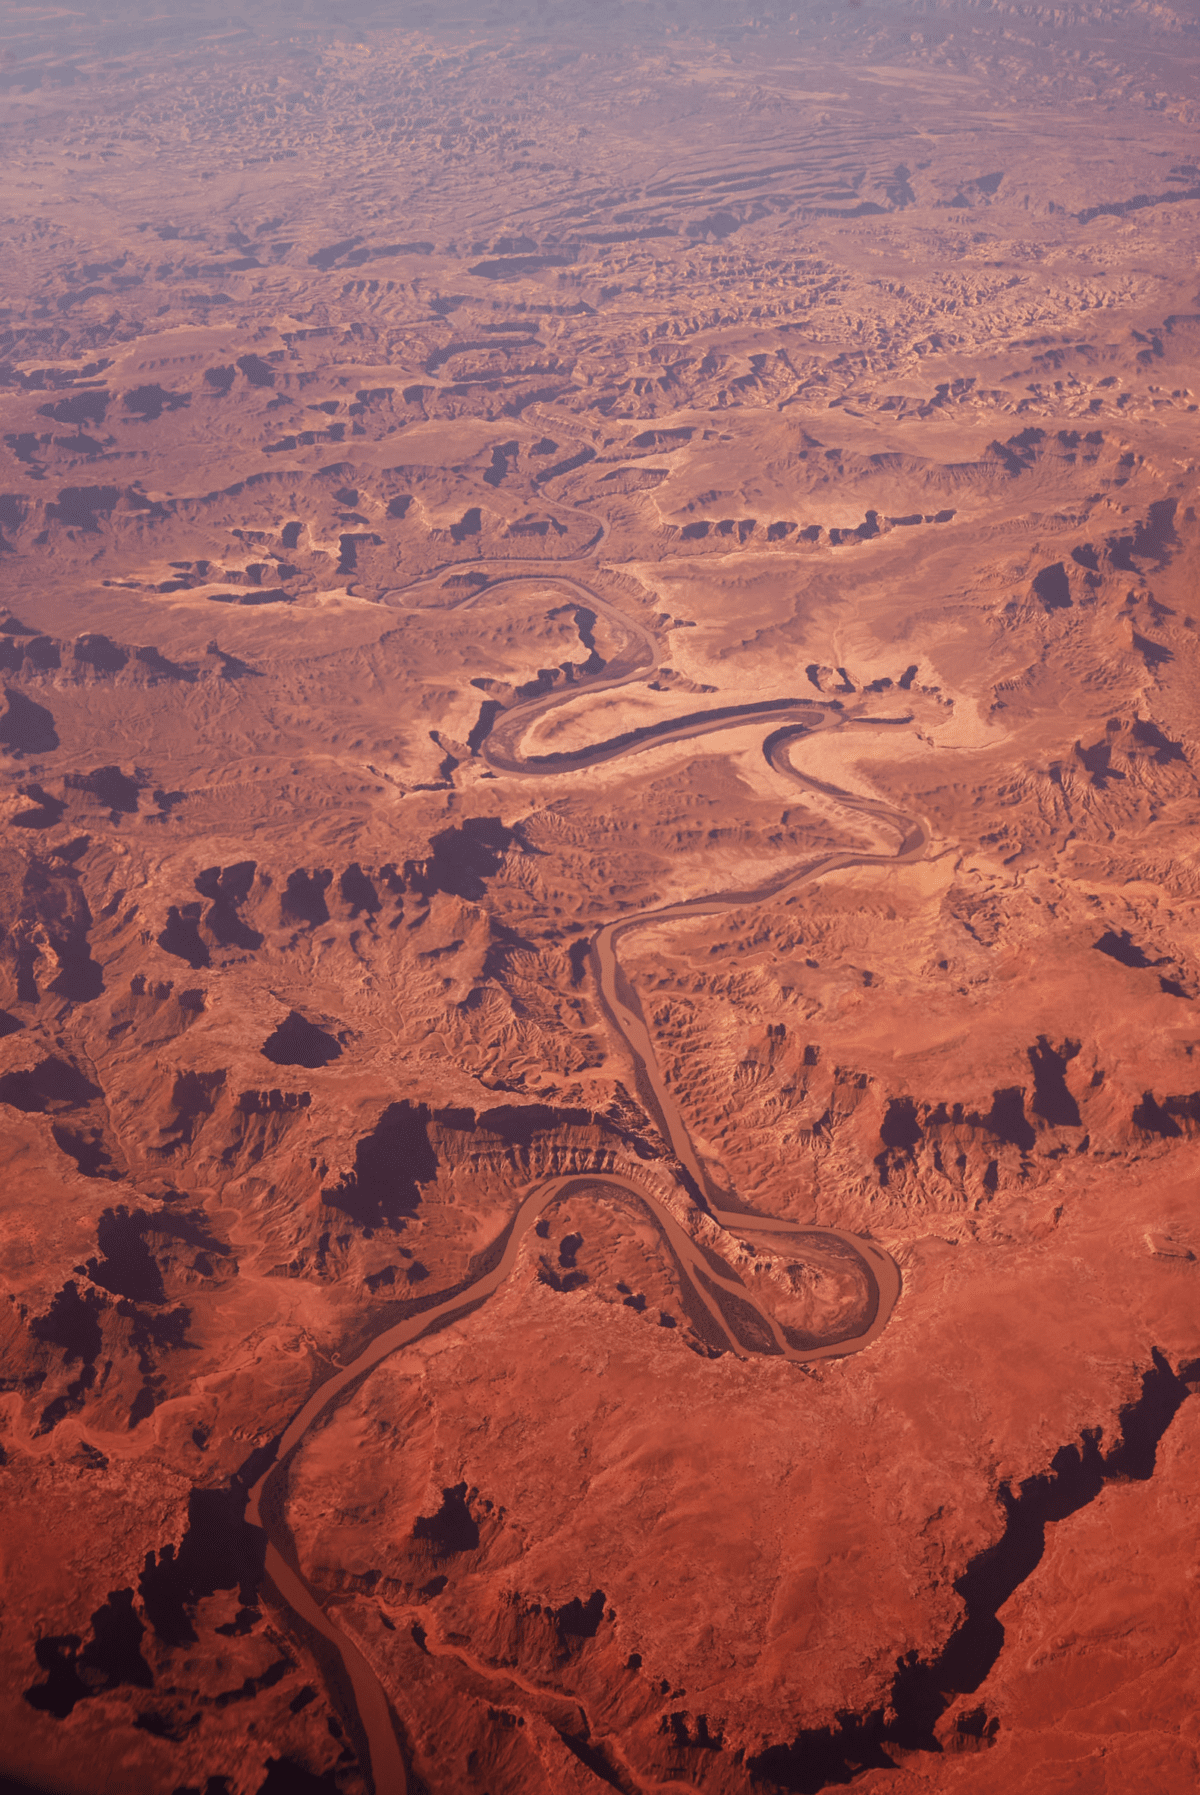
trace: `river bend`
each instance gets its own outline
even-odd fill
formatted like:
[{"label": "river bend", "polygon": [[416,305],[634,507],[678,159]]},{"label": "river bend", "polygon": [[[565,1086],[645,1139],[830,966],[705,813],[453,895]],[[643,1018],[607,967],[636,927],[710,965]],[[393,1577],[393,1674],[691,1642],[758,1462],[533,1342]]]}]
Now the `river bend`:
[{"label": "river bend", "polygon": [[[529,756],[521,744],[537,719],[558,705],[650,678],[660,661],[654,633],[574,578],[535,562],[520,574],[508,570],[455,604],[455,610],[484,602],[510,585],[532,581],[560,588],[591,610],[606,615],[625,638],[620,655],[600,671],[501,711],[480,746],[481,756],[497,774],[534,778],[562,777],[614,759],[760,721],[767,728],[762,752],[774,770],[804,790],[819,794],[896,840],[893,853],[834,850],[774,870],[756,887],[708,892],[622,917],[600,929],[590,945],[591,967],[608,1032],[630,1061],[639,1094],[681,1166],[689,1204],[707,1214],[707,1239],[683,1226],[678,1213],[639,1181],[598,1173],[544,1179],[521,1190],[513,1219],[469,1282],[381,1333],[348,1365],[316,1389],[275,1443],[272,1463],[248,1491],[247,1519],[267,1533],[266,1570],[272,1598],[315,1645],[368,1762],[375,1795],[406,1795],[408,1782],[397,1723],[375,1668],[323,1609],[304,1578],[285,1518],[288,1463],[314,1424],[383,1359],[438,1325],[470,1313],[499,1289],[515,1264],[524,1238],[550,1201],[605,1191],[648,1212],[674,1265],[689,1320],[710,1352],[759,1353],[803,1363],[858,1352],[880,1337],[901,1291],[898,1267],[880,1246],[856,1235],[761,1214],[716,1183],[697,1153],[661,1071],[637,994],[620,966],[619,945],[634,930],[761,903],[840,868],[902,864],[921,859],[929,843],[927,826],[880,801],[847,792],[799,772],[790,756],[807,738],[835,730],[899,728],[910,718],[870,718],[848,712],[842,702],[791,697],[697,710],[571,752]],[[762,1303],[712,1242],[725,1234],[736,1255],[793,1256],[814,1269],[852,1274],[861,1293],[850,1318],[816,1335],[787,1325]]]}]

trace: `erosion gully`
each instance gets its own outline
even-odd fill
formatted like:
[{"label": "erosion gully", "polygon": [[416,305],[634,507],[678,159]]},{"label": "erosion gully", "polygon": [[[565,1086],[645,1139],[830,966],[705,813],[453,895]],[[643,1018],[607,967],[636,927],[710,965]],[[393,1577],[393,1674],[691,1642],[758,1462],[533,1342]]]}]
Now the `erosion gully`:
[{"label": "erosion gully", "polygon": [[[693,712],[571,752],[526,755],[521,743],[538,717],[561,705],[649,678],[660,662],[654,633],[576,579],[538,562],[509,563],[504,572],[446,609],[467,609],[525,583],[554,588],[611,623],[623,639],[621,650],[602,670],[500,713],[479,749],[494,772],[530,778],[560,777],[621,757],[758,722],[768,726],[762,752],[774,771],[897,839],[894,852],[833,851],[785,867],[754,887],[710,893],[622,917],[600,929],[591,945],[591,966],[608,1031],[631,1060],[638,1090],[676,1156],[688,1201],[738,1245],[758,1254],[799,1256],[816,1268],[854,1270],[863,1295],[852,1318],[819,1339],[780,1325],[717,1252],[692,1237],[674,1212],[641,1183],[602,1173],[554,1177],[517,1191],[519,1208],[474,1281],[378,1335],[354,1360],[317,1388],[274,1444],[271,1463],[249,1490],[246,1518],[266,1534],[267,1595],[314,1646],[366,1758],[375,1795],[406,1795],[408,1781],[399,1727],[378,1674],[356,1643],[330,1618],[305,1579],[285,1517],[288,1463],[313,1427],[382,1360],[420,1337],[476,1309],[502,1286],[517,1260],[524,1237],[550,1202],[603,1189],[649,1212],[676,1267],[687,1313],[710,1352],[762,1353],[800,1363],[849,1355],[870,1345],[884,1330],[901,1290],[899,1268],[881,1247],[856,1235],[761,1214],[716,1184],[702,1163],[662,1073],[636,992],[621,968],[618,946],[635,929],[713,915],[772,899],[836,870],[870,865],[903,865],[923,858],[929,841],[927,825],[883,803],[811,778],[794,767],[790,752],[810,738],[836,730],[895,729],[912,720],[851,715],[841,702],[790,697]],[[400,596],[409,600],[432,582],[426,579]]]}]

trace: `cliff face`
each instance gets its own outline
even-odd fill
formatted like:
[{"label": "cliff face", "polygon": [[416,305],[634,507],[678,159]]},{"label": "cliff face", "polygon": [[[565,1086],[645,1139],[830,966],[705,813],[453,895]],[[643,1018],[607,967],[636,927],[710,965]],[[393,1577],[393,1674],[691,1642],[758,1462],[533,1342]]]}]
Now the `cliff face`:
[{"label": "cliff face", "polygon": [[[1045,1344],[1063,1340],[1081,1250],[1096,1274],[1090,1239],[1055,1238],[989,1255],[989,1297],[964,1275],[958,1250],[930,1240],[911,1256],[889,1352],[797,1377],[789,1366],[678,1356],[677,1335],[648,1310],[614,1302],[598,1274],[566,1293],[547,1280],[540,1245],[485,1312],[393,1362],[313,1443],[291,1479],[290,1517],[297,1549],[344,1625],[368,1650],[405,1724],[420,1775],[467,1787],[478,1763],[500,1788],[552,1788],[573,1751],[602,1776],[639,1788],[673,1778],[701,1788],[816,1787],[890,1761],[942,1787],[928,1754],[990,1750],[999,1739],[1012,1762],[1044,1721],[1019,1721],[1018,1744],[1004,1738],[1016,1669],[1048,1626],[1062,1626],[1057,1568],[1049,1617],[1030,1613],[1027,1592],[1047,1588],[1041,1565],[1076,1565],[1114,1501],[1165,1522],[1187,1498],[1175,1420],[1189,1388],[1158,1352],[1138,1346],[1140,1303],[1170,1297],[1171,1270],[1146,1253],[1091,1290],[1093,1372]],[[1054,1647],[1055,1690],[1078,1709],[1091,1677],[1118,1685],[1143,1676],[1138,1629],[1128,1647],[1104,1606]],[[1149,1560],[1119,1596],[1145,1629],[1190,1638],[1187,1602],[1162,1584],[1156,1610],[1138,1610]],[[575,1203],[548,1228],[549,1251],[589,1237],[591,1213]],[[1077,1756],[1087,1760],[1100,1717],[1077,1716]],[[1084,1669],[1095,1628],[1105,1638],[1106,1670]],[[644,1401],[645,1390],[670,1386],[670,1407]],[[496,1710],[511,1712],[513,1739],[495,1729]],[[1013,1311],[1039,1318],[1037,1344]],[[1100,1365],[1127,1364],[1119,1389]],[[1163,1762],[1186,1763],[1183,1745],[1168,1748]]]}]

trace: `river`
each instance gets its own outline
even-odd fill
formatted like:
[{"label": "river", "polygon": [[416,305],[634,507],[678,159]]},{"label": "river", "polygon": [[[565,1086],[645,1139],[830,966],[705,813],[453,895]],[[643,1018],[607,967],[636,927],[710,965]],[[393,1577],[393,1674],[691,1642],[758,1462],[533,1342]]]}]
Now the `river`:
[{"label": "river", "polygon": [[[765,1353],[800,1363],[848,1355],[872,1344],[884,1330],[900,1293],[899,1268],[878,1244],[840,1230],[786,1221],[759,1212],[715,1183],[692,1144],[685,1122],[662,1074],[637,994],[620,966],[619,945],[634,930],[761,903],[841,868],[903,864],[922,858],[928,846],[927,826],[880,801],[849,793],[805,775],[793,765],[790,751],[815,735],[837,730],[900,728],[911,719],[855,716],[841,702],[790,697],[698,710],[569,753],[525,755],[521,743],[536,720],[554,707],[651,677],[660,660],[653,632],[575,579],[533,562],[526,573],[507,572],[459,601],[455,610],[484,602],[501,588],[528,582],[560,587],[591,611],[605,615],[625,639],[619,655],[600,671],[499,713],[480,746],[481,756],[497,774],[531,778],[562,777],[605,761],[757,722],[770,726],[762,753],[777,773],[897,839],[894,853],[835,850],[777,869],[751,889],[709,892],[621,917],[599,929],[591,944],[589,965],[612,1044],[628,1057],[639,1093],[683,1170],[681,1201],[671,1207],[641,1182],[601,1173],[553,1177],[515,1191],[516,1213],[474,1281],[380,1334],[350,1363],[315,1390],[276,1442],[273,1461],[248,1492],[247,1520],[265,1531],[268,1595],[306,1635],[318,1635],[318,1651],[366,1757],[375,1795],[406,1795],[408,1782],[399,1730],[379,1675],[356,1644],[331,1620],[304,1579],[285,1520],[288,1463],[318,1419],[387,1356],[457,1316],[465,1317],[499,1289],[515,1265],[524,1237],[550,1202],[605,1190],[648,1211],[675,1266],[689,1319],[710,1352]],[[862,1294],[850,1321],[812,1338],[780,1322],[711,1243],[724,1234],[734,1255],[793,1256],[818,1270],[851,1271]],[[706,1236],[683,1225],[690,1209],[704,1213]]]}]

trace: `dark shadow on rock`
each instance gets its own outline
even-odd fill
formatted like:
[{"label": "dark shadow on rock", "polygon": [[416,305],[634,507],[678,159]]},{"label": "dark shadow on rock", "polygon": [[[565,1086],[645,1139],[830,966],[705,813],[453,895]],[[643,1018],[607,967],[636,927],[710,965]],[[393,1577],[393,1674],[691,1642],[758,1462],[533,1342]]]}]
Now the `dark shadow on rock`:
[{"label": "dark shadow on rock", "polygon": [[317,1776],[306,1770],[287,1757],[267,1759],[267,1774],[255,1795],[337,1795],[338,1785],[334,1772],[329,1771]]},{"label": "dark shadow on rock", "polygon": [[100,1673],[107,1688],[125,1684],[146,1688],[153,1686],[153,1676],[141,1652],[140,1643],[145,1631],[133,1608],[133,1589],[127,1588],[110,1593],[107,1602],[91,1616],[93,1637],[79,1657],[82,1668]]},{"label": "dark shadow on rock", "polygon": [[467,745],[473,755],[477,753],[482,743],[490,732],[497,717],[504,709],[503,704],[496,700],[486,699],[481,703],[478,717],[467,736]]},{"label": "dark shadow on rock", "polygon": [[207,948],[200,936],[198,927],[201,910],[201,904],[193,903],[181,907],[171,906],[168,911],[166,926],[157,938],[157,944],[171,956],[181,958],[194,969],[207,968],[210,963],[210,956]]},{"label": "dark shadow on rock", "polygon": [[141,386],[126,393],[123,402],[125,411],[140,417],[147,421],[156,421],[164,410],[175,411],[190,405],[191,395],[185,392],[171,392],[157,384]]},{"label": "dark shadow on rock", "polygon": [[[104,992],[103,969],[99,962],[92,960],[86,938],[80,941],[69,941],[59,946],[60,971],[47,988],[49,992],[77,1003],[91,1002]],[[37,1001],[37,993],[35,988],[31,997]]]},{"label": "dark shadow on rock", "polygon": [[[582,1732],[574,1733],[559,1729],[558,1736],[560,1742],[572,1756],[576,1758],[597,1781],[622,1791],[628,1787],[627,1782],[601,1746],[587,1739]],[[672,1720],[682,1723],[683,1716],[673,1714]],[[680,1730],[676,1727],[676,1739]]]},{"label": "dark shadow on rock", "polygon": [[1135,719],[1131,727],[1131,733],[1135,742],[1141,747],[1154,750],[1152,757],[1157,764],[1167,764],[1173,762],[1186,762],[1187,757],[1181,744],[1171,739],[1150,719]]},{"label": "dark shadow on rock", "polygon": [[[76,886],[75,913],[48,927],[53,947],[59,962],[59,972],[46,989],[73,1002],[90,1002],[104,992],[103,967],[91,957],[88,934],[93,920],[81,890]],[[88,846],[86,837],[82,839],[82,847]]]},{"label": "dark shadow on rock", "polygon": [[1175,518],[1179,502],[1173,497],[1150,504],[1145,522],[1136,526],[1132,551],[1135,555],[1154,558],[1161,564],[1170,558],[1170,554],[1178,545],[1179,539],[1175,529]]},{"label": "dark shadow on rock", "polygon": [[[91,1616],[92,1636],[81,1651],[79,1635],[56,1636],[38,1641],[34,1651],[38,1666],[48,1673],[45,1681],[23,1692],[29,1706],[63,1720],[79,1701],[122,1685],[146,1688],[153,1687],[153,1676],[139,1646],[145,1630],[134,1610],[132,1588],[110,1592],[106,1603]],[[87,1672],[86,1681],[78,1672]]]},{"label": "dark shadow on rock", "polygon": [[256,870],[256,862],[244,861],[226,868],[214,867],[206,869],[196,876],[194,883],[198,892],[211,900],[211,907],[203,920],[206,927],[222,946],[232,946],[254,951],[262,945],[263,936],[244,922],[238,913],[238,908],[250,893]]},{"label": "dark shadow on rock", "polygon": [[61,1349],[68,1364],[76,1360],[85,1366],[93,1365],[101,1349],[102,1336],[98,1318],[104,1302],[91,1290],[81,1297],[76,1283],[68,1280],[54,1297],[46,1314],[31,1321],[29,1330],[35,1339]]},{"label": "dark shadow on rock", "polygon": [[65,1155],[73,1160],[81,1174],[88,1177],[116,1179],[121,1176],[120,1168],[116,1167],[106,1145],[102,1131],[96,1127],[86,1131],[74,1129],[55,1123],[50,1132],[55,1144]]},{"label": "dark shadow on rock", "polygon": [[177,1070],[167,1106],[167,1117],[161,1129],[161,1152],[172,1153],[180,1146],[190,1144],[206,1119],[213,1113],[219,1094],[225,1086],[227,1074],[224,1069],[205,1071],[194,1069]]},{"label": "dark shadow on rock", "polygon": [[381,909],[381,902],[374,885],[356,861],[344,871],[339,880],[339,893],[344,902],[350,907],[351,915],[356,916],[363,910],[368,916],[373,915]]},{"label": "dark shadow on rock", "polygon": [[138,667],[144,669],[152,682],[162,679],[177,680],[194,684],[197,676],[194,669],[173,662],[166,658],[155,645],[146,645],[135,649],[134,657]]},{"label": "dark shadow on rock", "polygon": [[237,359],[236,367],[252,386],[262,388],[275,386],[275,373],[270,364],[255,354],[247,354]]},{"label": "dark shadow on rock", "polygon": [[1093,784],[1100,790],[1106,790],[1110,780],[1124,781],[1126,774],[1112,764],[1112,744],[1107,740],[1101,740],[1085,748],[1082,744],[1077,743],[1074,751],[1076,757],[1091,776]]},{"label": "dark shadow on rock", "polygon": [[263,1056],[276,1065],[297,1066],[307,1069],[319,1069],[341,1056],[342,1048],[338,1040],[296,1011],[292,1011],[267,1039],[260,1050]]},{"label": "dark shadow on rock", "polygon": [[1133,629],[1131,639],[1134,650],[1140,654],[1148,669],[1152,670],[1174,660],[1174,652],[1162,644],[1155,642]]},{"label": "dark shadow on rock", "polygon": [[906,1749],[940,1751],[933,1727],[957,1695],[974,1693],[992,1670],[1004,1646],[1005,1634],[998,1612],[1043,1558],[1047,1525],[1064,1519],[1096,1498],[1108,1479],[1148,1479],[1155,1469],[1157,1446],[1189,1389],[1155,1350],[1138,1398],[1121,1410],[1121,1438],[1106,1455],[1101,1453],[1099,1432],[1085,1431],[1079,1443],[1064,1446],[1054,1455],[1048,1472],[1027,1479],[1015,1490],[1005,1485],[1000,1492],[1007,1518],[1002,1538],[974,1558],[954,1586],[964,1602],[964,1615],[938,1657],[923,1663],[912,1653],[899,1664],[892,1691],[893,1722],[878,1732]]},{"label": "dark shadow on rock", "polygon": [[311,1094],[307,1092],[282,1092],[278,1087],[267,1090],[250,1090],[240,1093],[236,1103],[239,1113],[246,1115],[263,1115],[295,1112],[311,1106]]},{"label": "dark shadow on rock", "polygon": [[509,829],[495,817],[466,818],[460,826],[443,831],[431,839],[431,855],[422,864],[411,863],[404,869],[414,889],[427,898],[439,891],[477,902],[486,892],[486,881],[499,871],[504,854],[517,836],[517,831]]},{"label": "dark shadow on rock", "polygon": [[53,671],[58,669],[62,663],[59,645],[49,637],[44,635],[37,635],[25,642],[22,657],[26,670],[31,669],[37,672]]},{"label": "dark shadow on rock", "polygon": [[333,267],[340,258],[353,248],[362,239],[357,236],[321,248],[308,257],[308,265],[324,271]]},{"label": "dark shadow on rock", "polygon": [[116,820],[123,814],[137,813],[140,788],[135,778],[125,774],[116,766],[105,766],[83,775],[67,774],[64,778],[64,789],[83,792],[96,798],[109,809],[111,820]]},{"label": "dark shadow on rock", "polygon": [[59,423],[79,425],[86,423],[103,425],[111,397],[110,392],[93,389],[75,393],[57,402],[38,407],[38,414]]},{"label": "dark shadow on rock", "polygon": [[138,1585],[147,1619],[157,1636],[173,1647],[196,1642],[194,1624],[194,1605],[217,1590],[239,1589],[242,1605],[256,1608],[266,1549],[266,1534],[245,1522],[246,1490],[237,1486],[228,1490],[193,1489],[189,1498],[187,1526],[177,1552],[171,1543],[147,1557]]},{"label": "dark shadow on rock", "polygon": [[1136,574],[1140,571],[1132,558],[1133,535],[1111,535],[1105,538],[1105,550],[1112,568],[1119,571]]},{"label": "dark shadow on rock", "polygon": [[88,532],[96,532],[99,527],[97,520],[98,515],[111,513],[120,499],[120,489],[115,486],[68,487],[59,491],[57,503],[48,503],[45,508],[45,515],[48,521],[54,521]]},{"label": "dark shadow on rock", "polygon": [[1186,1125],[1185,1132],[1194,1132],[1200,1123],[1200,1090],[1188,1093],[1167,1095],[1164,1099],[1163,1110],[1168,1116],[1179,1119]]},{"label": "dark shadow on rock", "polygon": [[603,1616],[606,1599],[603,1591],[595,1589],[585,1603],[576,1597],[556,1610],[553,1616],[561,1638],[594,1639]]},{"label": "dark shadow on rock", "polygon": [[332,872],[318,869],[311,874],[302,869],[290,873],[280,904],[282,919],[314,926],[326,923],[330,920],[325,894],[332,882]]},{"label": "dark shadow on rock", "polygon": [[5,685],[4,692],[8,707],[0,722],[0,743],[19,753],[44,754],[58,748],[59,740],[51,712],[28,698],[18,690]]},{"label": "dark shadow on rock", "polygon": [[0,1101],[25,1113],[46,1113],[85,1106],[103,1097],[101,1089],[92,1083],[72,1064],[49,1056],[28,1070],[10,1072],[0,1077]]},{"label": "dark shadow on rock", "polygon": [[[23,495],[12,493],[0,493],[0,531],[7,530],[18,531],[29,512],[29,502]],[[0,632],[33,634],[9,614],[0,623]],[[3,548],[8,551],[12,545],[4,541]]]},{"label": "dark shadow on rock", "polygon": [[450,528],[450,535],[455,544],[459,544],[467,538],[480,533],[482,525],[481,508],[471,507],[466,510],[460,520]]},{"label": "dark shadow on rock", "polygon": [[972,1115],[968,1119],[970,1125],[984,1128],[1004,1144],[1013,1145],[1027,1152],[1036,1142],[1036,1133],[1024,1114],[1024,1092],[1019,1086],[993,1092],[993,1105],[986,1116]]},{"label": "dark shadow on rock", "polygon": [[218,643],[210,643],[204,652],[208,655],[212,655],[219,664],[217,671],[217,679],[264,679],[265,675],[256,668],[252,668],[248,661],[241,661],[237,655],[227,655]]},{"label": "dark shadow on rock", "polygon": [[1072,603],[1069,581],[1063,562],[1059,562],[1042,569],[1034,578],[1031,587],[1047,612],[1071,607]]},{"label": "dark shadow on rock", "polygon": [[1131,1119],[1134,1125],[1145,1133],[1165,1139],[1181,1137],[1182,1130],[1167,1108],[1159,1104],[1152,1091],[1145,1091],[1140,1104],[1133,1109]]},{"label": "dark shadow on rock", "polygon": [[1067,1086],[1065,1072],[1068,1062],[1080,1053],[1081,1042],[1066,1040],[1056,1050],[1043,1034],[1028,1052],[1034,1080],[1034,1094],[1030,1107],[1034,1113],[1053,1126],[1081,1127],[1082,1120],[1077,1102]]},{"label": "dark shadow on rock", "polygon": [[912,1098],[891,1099],[880,1130],[880,1138],[886,1147],[906,1151],[916,1146],[923,1137]]},{"label": "dark shadow on rock", "polygon": [[[122,1205],[103,1211],[98,1224],[97,1242],[102,1258],[91,1257],[86,1265],[90,1281],[118,1297],[159,1307],[167,1300],[162,1274],[149,1240],[155,1241],[168,1254],[184,1246],[197,1255],[201,1275],[208,1275],[204,1270],[207,1253],[226,1258],[232,1249],[212,1234],[202,1210],[154,1214]],[[158,1344],[181,1344],[173,1337]]]},{"label": "dark shadow on rock", "polygon": [[1010,476],[1016,477],[1032,465],[1046,433],[1036,426],[1030,426],[1001,444],[997,439],[990,444],[984,454],[997,456]]},{"label": "dark shadow on rock", "polygon": [[91,459],[103,453],[105,444],[81,433],[73,438],[54,437],[54,442],[56,447],[66,450],[70,454]]},{"label": "dark shadow on rock", "polygon": [[358,550],[370,546],[382,546],[383,539],[376,534],[369,532],[343,533],[339,538],[339,546],[340,552],[336,572],[339,576],[348,577],[355,575],[358,571]]},{"label": "dark shadow on rock", "polygon": [[138,1356],[138,1366],[143,1378],[142,1386],[135,1397],[127,1418],[127,1428],[132,1429],[153,1413],[163,1379],[156,1374],[156,1352],[178,1350],[192,1345],[188,1338],[192,1312],[182,1304],[168,1310],[160,1309],[149,1311],[122,1297],[116,1304],[116,1314],[124,1321],[132,1323],[129,1339]]},{"label": "dark shadow on rock", "polygon": [[832,1784],[846,1784],[868,1768],[895,1769],[894,1762],[883,1750],[877,1738],[878,1720],[873,1714],[862,1721],[852,1715],[845,1715],[833,1726],[803,1731],[791,1744],[773,1746],[746,1761],[753,1780],[799,1795],[815,1795]]},{"label": "dark shadow on rock", "polygon": [[356,1146],[354,1168],[343,1176],[337,1186],[322,1191],[323,1202],[348,1214],[363,1227],[372,1229],[384,1225],[397,1226],[403,1219],[414,1217],[421,1199],[420,1186],[437,1178],[438,1160],[427,1133],[431,1114],[426,1106],[401,1101],[386,1108],[372,1132],[361,1139]]},{"label": "dark shadow on rock", "polygon": [[[499,1136],[510,1144],[526,1147],[530,1146],[536,1134],[568,1127],[584,1127],[595,1122],[596,1118],[586,1109],[553,1108],[543,1104],[526,1105],[504,1105],[480,1113],[477,1122],[479,1128]],[[440,1123],[445,1119],[450,1126],[449,1116],[439,1111],[436,1118]]]},{"label": "dark shadow on rock", "polygon": [[24,1691],[24,1700],[36,1710],[61,1720],[69,1716],[78,1702],[87,1698],[92,1692],[80,1678],[77,1671],[78,1653],[83,1641],[78,1633],[43,1637],[34,1644],[35,1659],[39,1668],[46,1673],[45,1681],[33,1685]]},{"label": "dark shadow on rock", "polygon": [[1120,1419],[1120,1441],[1105,1457],[1105,1476],[1121,1480],[1148,1481],[1156,1469],[1157,1447],[1188,1393],[1187,1385],[1155,1348],[1151,1368],[1143,1374],[1141,1394],[1122,1409]]},{"label": "dark shadow on rock", "polygon": [[554,479],[575,471],[595,459],[597,452],[594,448],[587,446],[570,456],[539,472],[535,478],[535,484],[539,487]]},{"label": "dark shadow on rock", "polygon": [[97,1241],[102,1259],[91,1258],[86,1266],[92,1283],[108,1290],[111,1294],[140,1302],[159,1304],[165,1301],[165,1291],[161,1272],[145,1240],[147,1217],[140,1211],[131,1212],[124,1206],[103,1211],[98,1224]]},{"label": "dark shadow on rock", "polygon": [[42,786],[35,783],[18,786],[18,791],[21,796],[29,800],[33,808],[18,813],[9,820],[14,827],[40,829],[55,826],[61,819],[66,807],[64,802],[47,793]]},{"label": "dark shadow on rock", "polygon": [[[494,917],[489,917],[490,940],[479,975],[482,980],[503,980],[510,959],[516,950],[536,952],[536,943],[520,935]],[[481,990],[481,986],[476,986],[463,1001],[461,1008],[470,1009]]]},{"label": "dark shadow on rock", "polygon": [[1105,932],[1093,945],[1095,950],[1112,958],[1122,965],[1132,969],[1149,969],[1158,963],[1148,958],[1144,951],[1132,941],[1128,929],[1117,932],[1109,930]]},{"label": "dark shadow on rock", "polygon": [[479,1528],[468,1507],[468,1487],[465,1481],[455,1486],[444,1488],[442,1505],[434,1516],[417,1516],[411,1537],[428,1543],[435,1558],[440,1559],[462,1552],[475,1550],[480,1542]]},{"label": "dark shadow on rock", "polygon": [[[1099,1433],[1085,1432],[1079,1445],[1064,1446],[1054,1455],[1049,1472],[1024,1481],[1016,1493],[1004,1488],[1001,1493],[1007,1512],[1006,1532],[996,1546],[978,1556],[955,1585],[966,1606],[966,1618],[945,1649],[936,1668],[938,1686],[948,1693],[974,1693],[991,1670],[1003,1644],[1004,1630],[997,1613],[1040,1562],[1044,1552],[1046,1524],[1062,1520],[1096,1498],[1107,1476],[1119,1475],[1120,1448],[1107,1465],[1099,1450]],[[1157,1383],[1153,1384],[1154,1414],[1148,1416],[1129,1455],[1132,1463],[1148,1457],[1150,1469],[1141,1472],[1147,1477],[1153,1467],[1155,1443],[1166,1425],[1158,1411],[1165,1407]],[[1133,1404],[1125,1413],[1130,1418],[1141,1405]],[[1151,1371],[1144,1382],[1148,1390],[1155,1375]]]},{"label": "dark shadow on rock", "polygon": [[569,1294],[591,1282],[588,1276],[582,1269],[573,1269],[563,1272],[557,1271],[544,1257],[538,1267],[537,1278],[539,1283],[561,1294]]},{"label": "dark shadow on rock", "polygon": [[494,487],[499,487],[503,482],[509,470],[509,463],[517,459],[519,452],[519,445],[515,440],[493,448],[491,466],[483,475],[484,482]]},{"label": "dark shadow on rock", "polygon": [[36,460],[36,452],[40,446],[38,435],[32,432],[5,433],[4,442],[13,454],[15,459],[33,469],[31,477],[40,479],[44,472],[44,465]]}]

